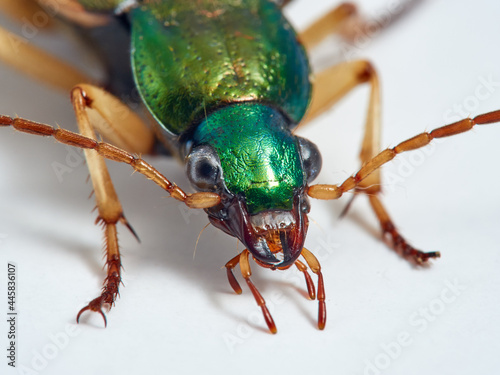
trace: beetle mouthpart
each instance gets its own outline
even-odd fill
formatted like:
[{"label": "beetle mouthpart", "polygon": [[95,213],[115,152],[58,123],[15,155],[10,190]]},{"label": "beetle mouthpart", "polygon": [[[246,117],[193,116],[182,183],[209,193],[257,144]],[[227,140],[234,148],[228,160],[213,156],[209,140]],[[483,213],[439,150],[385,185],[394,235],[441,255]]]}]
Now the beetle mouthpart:
[{"label": "beetle mouthpart", "polygon": [[294,199],[293,209],[289,211],[281,210],[270,210],[250,216],[243,200],[235,198],[225,204],[227,213],[224,218],[209,214],[209,220],[214,226],[239,239],[250,252],[256,262],[262,266],[274,269],[285,269],[292,266],[302,252],[308,225],[307,213],[303,209],[299,194]]},{"label": "beetle mouthpart", "polygon": [[292,265],[300,254],[303,246],[304,236],[303,227],[297,226],[295,220],[284,229],[275,229],[279,224],[273,226],[273,228],[265,231],[254,232],[258,240],[251,243],[245,243],[256,261],[263,267],[285,269]]},{"label": "beetle mouthpart", "polygon": [[277,264],[281,262],[281,260],[277,258],[273,252],[272,252],[268,242],[264,237],[260,237],[256,240],[251,241],[244,243],[254,258],[260,261],[261,263],[271,265]]},{"label": "beetle mouthpart", "polygon": [[268,211],[251,216],[250,221],[254,230],[256,235],[260,237],[261,247],[265,247],[268,258],[270,252],[275,259],[269,259],[266,261],[272,260],[272,263],[281,263],[289,257],[284,255],[289,253],[288,243],[289,233],[286,233],[293,231],[295,227],[295,220],[291,211]]},{"label": "beetle mouthpart", "polygon": [[268,211],[251,216],[250,220],[253,227],[257,234],[270,233],[276,233],[285,230],[289,229],[293,225],[295,221],[293,215],[291,211]]},{"label": "beetle mouthpart", "polygon": [[[289,267],[294,264],[301,252],[304,244],[307,227],[307,215],[301,208],[300,199],[295,199],[292,211],[278,210],[271,210],[259,213],[250,217],[250,223],[254,238],[253,241],[248,241],[244,242],[256,261],[262,266],[266,267],[284,269]],[[258,248],[254,245],[258,243]]]}]

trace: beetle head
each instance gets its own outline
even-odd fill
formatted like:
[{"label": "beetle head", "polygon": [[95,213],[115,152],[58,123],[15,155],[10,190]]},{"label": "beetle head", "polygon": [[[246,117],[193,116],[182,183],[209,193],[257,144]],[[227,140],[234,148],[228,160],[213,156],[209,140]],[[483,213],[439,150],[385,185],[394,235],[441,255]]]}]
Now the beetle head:
[{"label": "beetle head", "polygon": [[309,203],[305,193],[307,184],[317,176],[321,167],[321,157],[315,145],[305,139],[292,135],[287,118],[276,110],[260,104],[247,103],[227,107],[215,112],[199,125],[192,142],[186,149],[186,166],[188,178],[197,190],[215,192],[222,198],[219,205],[206,209],[210,221],[213,225],[227,233],[238,238],[252,254],[255,260],[262,266],[273,268],[289,268],[302,252],[308,226]]}]

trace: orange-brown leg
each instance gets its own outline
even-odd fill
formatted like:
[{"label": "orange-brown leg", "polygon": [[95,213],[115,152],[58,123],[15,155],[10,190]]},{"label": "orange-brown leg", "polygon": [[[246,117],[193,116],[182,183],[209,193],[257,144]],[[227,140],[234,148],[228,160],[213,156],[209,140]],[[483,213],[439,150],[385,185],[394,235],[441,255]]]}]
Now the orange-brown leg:
[{"label": "orange-brown leg", "polygon": [[[305,118],[301,121],[300,126],[302,126],[309,122],[322,113],[329,109],[353,89],[358,86],[364,83],[368,83],[371,87],[369,103],[365,128],[372,128],[376,129],[380,127],[380,90],[378,76],[371,63],[365,60],[356,60],[342,63],[335,65],[315,74],[313,85],[312,100]],[[368,124],[371,122],[375,123],[372,125]]]},{"label": "orange-brown leg", "polygon": [[[307,122],[330,107],[352,89],[358,85],[367,82],[371,87],[363,141],[359,156],[363,166],[376,156],[380,149],[381,118],[380,103],[380,86],[378,76],[376,72],[369,62],[361,60],[336,65],[318,74],[318,83],[314,89],[312,103],[308,114],[305,120]],[[356,185],[356,192],[367,194],[370,198],[371,205],[380,223],[384,237],[393,239],[388,244],[400,254],[410,261],[420,264],[430,258],[439,256],[438,252],[425,253],[415,249],[400,235],[390,219],[378,196],[381,192],[381,175],[379,169],[374,169],[370,175],[366,177]]]},{"label": "orange-brown leg", "polygon": [[[368,160],[376,154],[380,148],[381,111],[380,86],[378,75],[376,71],[369,61],[363,60],[357,60],[343,63],[333,66],[322,71],[317,74],[313,88],[312,100],[308,111],[305,117],[302,121],[299,126],[306,124],[322,113],[329,109],[352,90],[359,85],[366,83],[370,84],[370,93],[367,114],[365,122],[365,131],[360,156],[362,161]],[[369,187],[380,190],[380,171],[375,171],[369,180],[364,181],[362,186],[368,194],[374,192],[366,190]]]},{"label": "orange-brown leg", "polygon": [[[371,87],[363,141],[360,153],[360,158],[363,165],[376,156],[380,149],[381,122],[380,87],[379,79],[375,69],[368,61],[360,60],[341,63],[326,69],[317,74],[314,82],[312,100],[308,112],[300,125],[304,125],[326,110],[330,108],[354,88],[363,83],[368,83]],[[370,198],[371,205],[380,223],[384,237],[392,239],[389,243],[398,253],[402,254],[405,258],[420,264],[430,258],[439,256],[438,252],[425,253],[415,249],[399,234],[389,217],[379,198],[381,191],[381,179],[380,170],[376,169],[371,174],[357,184],[356,191],[367,194]],[[339,33],[345,36],[349,36],[350,32],[349,28],[362,28],[369,24],[360,18],[354,6],[350,3],[345,3],[334,9],[305,30],[300,36],[307,48],[313,47],[331,33]],[[399,10],[398,14],[393,14],[393,20],[408,10],[416,2],[411,2]]]},{"label": "orange-brown leg", "polygon": [[18,70],[53,87],[61,89],[67,92],[76,84],[80,82],[91,82],[90,78],[70,65],[34,46],[25,39],[14,34],[0,27],[0,60]]},{"label": "orange-brown leg", "polygon": [[[91,139],[97,139],[94,129],[106,133],[106,137],[116,143],[132,151],[136,148],[146,151],[151,150],[153,143],[153,137],[150,131],[134,113],[112,96],[92,86],[82,85],[74,88],[71,93],[72,101],[76,116],[79,129],[81,134]],[[76,321],[78,322],[82,313],[88,310],[100,313],[107,324],[103,311],[103,307],[109,308],[113,306],[119,291],[121,280],[121,264],[116,225],[120,221],[131,229],[124,216],[121,204],[116,193],[103,157],[92,150],[84,150],[95,194],[98,216],[96,222],[102,225],[104,229],[107,276],[104,281],[104,285],[100,295],[79,311]],[[145,145],[133,144],[122,139],[127,132],[131,132],[136,137],[144,140]],[[95,121],[91,123],[88,113],[92,107],[105,121]],[[121,116],[125,126],[120,133],[111,127]],[[107,113],[103,111],[109,104],[114,111]]]},{"label": "orange-brown leg", "polygon": [[301,255],[303,256],[312,272],[318,276],[317,293],[317,297],[319,305],[318,308],[318,327],[321,331],[325,328],[327,315],[326,312],[326,308],[325,297],[326,299],[325,290],[323,276],[321,271],[321,267],[317,259],[310,251],[305,248],[303,248]]},{"label": "orange-brown leg", "polygon": [[[346,2],[342,3],[328,12],[299,34],[299,38],[304,45],[308,50],[315,47],[328,36],[335,33],[348,42],[356,44],[358,38],[366,39],[367,37],[371,37],[375,34],[388,27],[407,13],[415,6],[419,4],[422,0],[409,0],[404,3],[384,10],[385,17],[381,18],[370,18],[362,16],[353,2]],[[286,6],[291,0],[282,0],[282,6]]]},{"label": "orange-brown leg", "polygon": [[[81,134],[92,139],[96,139],[94,128],[118,145],[129,151],[138,152],[150,152],[153,146],[154,137],[150,129],[145,126],[137,115],[112,95],[94,86],[81,84],[72,90],[72,100]],[[93,184],[99,216],[97,221],[104,226],[107,261],[107,275],[101,295],[94,299],[77,314],[77,322],[82,313],[88,310],[98,312],[105,318],[102,310],[103,306],[110,307],[114,304],[118,292],[121,279],[120,271],[121,265],[116,228],[116,224],[119,220],[130,228],[124,217],[122,208],[115,191],[103,157],[91,150],[85,150],[86,157]],[[93,108],[103,121],[94,121],[93,126],[89,120],[87,110]],[[116,129],[116,124],[120,124],[120,130]]]},{"label": "orange-brown leg", "polygon": [[[100,313],[106,322],[102,307],[111,307],[116,298],[121,280],[120,272],[121,266],[116,227],[116,223],[120,222],[131,228],[124,217],[122,208],[115,191],[104,161],[105,158],[129,164],[136,170],[162,187],[172,196],[193,208],[200,208],[212,200],[209,207],[214,205],[221,200],[217,195],[207,193],[188,195],[168,180],[151,166],[143,160],[134,156],[129,152],[107,143],[96,141],[94,130],[96,128],[114,142],[121,144],[132,151],[141,151],[146,152],[151,149],[153,140],[151,132],[137,117],[115,98],[94,87],[87,85],[82,85],[72,90],[72,100],[79,128],[82,134],[73,133],[63,129],[56,129],[48,125],[38,123],[23,119],[0,116],[0,126],[11,126],[20,131],[43,136],[52,136],[59,142],[84,149],[94,189],[98,211],[98,217],[96,222],[102,224],[104,230],[105,240],[107,275],[101,295],[94,299],[78,313],[77,321],[83,312],[88,310]],[[88,113],[90,107],[102,118],[93,125],[89,120]],[[117,132],[112,126],[118,119],[122,130],[131,133],[126,135]],[[106,112],[109,105],[115,111]],[[88,91],[84,93],[83,88]]]},{"label": "orange-brown leg", "polygon": [[399,234],[392,221],[377,195],[369,195],[369,201],[380,223],[384,239],[388,245],[396,251],[402,257],[417,265],[422,265],[432,258],[440,258],[440,252],[424,252],[416,249],[406,242],[406,240]]},{"label": "orange-brown leg", "polygon": [[[141,118],[112,94],[94,85],[81,83],[75,86],[72,90],[73,103],[77,103],[78,107],[77,114],[77,118],[88,126],[94,129],[102,136],[116,146],[132,153],[143,154],[151,153],[154,142],[154,135],[152,130],[148,126],[144,124]],[[92,138],[95,134],[89,132],[88,134],[80,129],[82,135]]]},{"label": "orange-brown leg", "polygon": [[347,2],[341,4],[327,13],[319,19],[317,20],[306,29],[299,34],[299,38],[303,45],[309,50],[319,44],[324,38],[333,33],[337,33],[342,32],[343,27],[346,26],[347,21],[354,18],[357,14],[357,8],[353,3]]},{"label": "orange-brown leg", "polygon": [[170,181],[151,165],[141,158],[134,155],[109,143],[103,142],[99,142],[94,139],[63,129],[25,119],[21,118],[13,118],[8,116],[0,115],[0,126],[6,127],[11,126],[16,130],[22,132],[40,136],[50,136],[60,143],[87,150],[93,150],[105,159],[111,160],[128,164],[136,171],[155,183],[163,189],[168,192],[171,197],[185,204],[190,208],[204,209],[212,207],[220,203],[220,196],[214,193],[202,192],[187,194],[174,183]]},{"label": "orange-brown leg", "polygon": [[[383,237],[391,240],[386,243],[405,259],[420,265],[425,262],[430,258],[439,257],[439,252],[430,252],[426,253],[412,247],[401,235],[398,231],[390,218],[379,197],[381,190],[381,173],[380,169],[376,169],[356,186],[356,192],[367,194],[371,205],[379,221],[381,228]],[[375,71],[368,62],[361,61],[352,63],[351,67],[354,68],[354,76],[351,72],[351,76],[358,77],[360,83],[364,79],[371,84],[371,89],[363,141],[359,157],[363,166],[378,154],[380,148],[381,120],[380,101],[380,88],[378,76]]]},{"label": "orange-brown leg", "polygon": [[[365,129],[364,136],[360,153],[360,158],[363,164],[377,154],[380,148],[381,116],[381,110],[380,85],[378,75],[370,62],[363,60],[358,60],[335,65],[319,73],[313,89],[312,101],[308,112],[301,124],[308,122],[331,107],[353,89],[362,84],[367,82],[370,86],[370,93],[367,114],[365,122]],[[380,171],[377,170],[367,179],[359,185],[359,190],[369,194],[374,194],[380,192]]]},{"label": "orange-brown leg", "polygon": [[78,312],[76,319],[78,323],[83,312],[88,311],[98,312],[103,318],[106,327],[108,322],[102,308],[110,309],[113,305],[119,292],[119,287],[121,283],[121,268],[122,268],[118,243],[116,224],[118,220],[130,227],[121,211],[117,216],[117,219],[112,220],[99,216],[95,223],[102,224],[104,231],[107,273],[102,290],[101,295],[91,301]]},{"label": "orange-brown leg", "polygon": [[367,147],[368,152],[364,157],[362,152],[361,157],[364,162],[362,168],[353,176],[349,178],[340,186],[332,185],[321,185],[311,186],[308,193],[312,198],[327,199],[338,199],[344,192],[354,189],[369,194],[370,203],[380,223],[382,230],[383,236],[394,249],[398,253],[406,259],[418,265],[424,264],[430,259],[440,257],[440,253],[436,251],[426,253],[414,248],[406,242],[404,238],[400,235],[378,197],[380,190],[380,167],[391,160],[399,153],[414,150],[427,145],[435,138],[443,138],[468,131],[475,125],[481,125],[500,122],[500,111],[496,111],[477,116],[473,119],[469,118],[418,135],[403,142],[391,149],[387,149],[368,158],[368,157],[376,148]]},{"label": "orange-brown leg", "polygon": [[[48,85],[68,92],[75,85],[82,82],[92,82],[91,77],[58,58],[33,45],[25,38],[0,28],[0,61],[7,64],[23,73]],[[74,0],[18,0],[0,0],[0,10],[23,23],[27,20],[35,25],[37,29],[45,29],[55,25],[55,16],[63,15],[77,23],[90,27],[101,25],[108,21],[108,17],[85,12],[81,4]]]}]

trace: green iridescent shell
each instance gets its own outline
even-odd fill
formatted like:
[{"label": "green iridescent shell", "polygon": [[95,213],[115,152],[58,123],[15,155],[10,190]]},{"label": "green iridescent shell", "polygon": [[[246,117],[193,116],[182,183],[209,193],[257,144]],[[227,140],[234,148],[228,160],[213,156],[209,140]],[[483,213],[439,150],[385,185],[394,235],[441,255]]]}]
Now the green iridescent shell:
[{"label": "green iridescent shell", "polygon": [[132,27],[132,62],[136,82],[144,101],[160,124],[171,134],[179,135],[215,109],[228,104],[246,101],[258,101],[279,108],[290,117],[293,123],[298,123],[305,113],[310,96],[309,70],[306,54],[297,40],[294,30],[282,15],[279,7],[269,0],[150,0],[130,11]]}]

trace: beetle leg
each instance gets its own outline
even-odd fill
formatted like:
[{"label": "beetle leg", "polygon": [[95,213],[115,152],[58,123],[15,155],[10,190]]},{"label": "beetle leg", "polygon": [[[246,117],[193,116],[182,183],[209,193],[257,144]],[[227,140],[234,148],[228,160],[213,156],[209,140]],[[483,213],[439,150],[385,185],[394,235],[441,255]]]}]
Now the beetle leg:
[{"label": "beetle leg", "polygon": [[37,79],[51,86],[68,91],[76,84],[82,82],[90,82],[91,78],[61,60],[34,46],[25,39],[10,32],[0,27],[0,60],[9,65],[32,77]]},{"label": "beetle leg", "polygon": [[31,134],[42,136],[51,136],[60,143],[87,150],[92,149],[99,155],[106,159],[128,164],[136,171],[155,183],[163,189],[168,192],[171,197],[186,204],[189,208],[195,208],[200,209],[209,208],[220,204],[221,198],[217,193],[201,192],[191,194],[187,194],[174,183],[170,181],[151,165],[141,158],[137,157],[130,153],[111,144],[104,142],[99,142],[94,139],[63,129],[57,129],[51,126],[21,118],[13,118],[8,116],[0,115],[0,126],[12,126],[15,130]]},{"label": "beetle leg", "polygon": [[[154,140],[154,133],[131,109],[110,93],[98,87],[88,84],[79,84],[72,89],[71,94],[74,103],[80,103],[78,105],[95,111],[83,111],[79,109],[77,113],[83,113],[90,118],[90,124],[101,135],[106,139],[111,141],[112,144],[129,152],[147,154],[152,152]],[[94,134],[86,133],[81,131],[82,135],[93,138]]]},{"label": "beetle leg", "polygon": [[[364,83],[369,83],[371,86],[368,115],[366,122],[372,122],[379,121],[380,101],[380,90],[378,76],[374,68],[370,62],[365,60],[356,60],[335,65],[315,74],[313,87],[312,98],[308,111],[306,115],[299,125],[302,126],[309,122],[322,113],[328,110],[354,88]],[[373,125],[366,124],[366,128],[371,127],[376,128],[380,126],[380,123]]]},{"label": "beetle leg", "polygon": [[[380,131],[381,127],[380,100],[380,88],[378,76],[375,70],[368,61],[362,60],[342,63],[331,67],[317,74],[313,88],[312,100],[308,113],[301,123],[303,125],[331,107],[355,87],[367,81],[371,87],[364,137],[360,154],[360,158],[363,165],[372,160],[377,154],[380,149]],[[405,241],[396,229],[377,195],[381,192],[381,180],[379,168],[374,168],[370,173],[357,182],[355,187],[358,192],[364,192],[370,196],[370,203],[376,214],[381,226],[385,238],[390,238],[392,247],[404,257],[418,264],[422,264],[430,258],[439,257],[439,252],[425,253],[415,249]],[[345,36],[349,35],[349,28],[364,32],[369,25],[358,17],[355,6],[350,3],[344,3],[328,13],[299,35],[306,48],[312,48],[320,42],[328,35],[332,33],[339,33]],[[391,17],[391,22],[395,20],[411,7],[418,3],[418,0],[414,0],[409,2]],[[381,23],[376,23],[376,27],[381,27]],[[370,30],[372,33],[377,30]],[[351,37],[355,35],[351,33]]]},{"label": "beetle leg", "polygon": [[[397,154],[418,149],[427,145],[435,138],[441,138],[451,136],[469,131],[476,125],[483,125],[500,122],[500,110],[479,115],[473,118],[467,118],[448,125],[437,128],[429,132],[424,132],[398,144],[394,148],[389,148],[384,150],[365,162],[360,170],[354,175],[345,180],[341,185],[313,185],[308,188],[308,195],[313,198],[330,200],[339,198],[346,192],[358,188],[373,173],[378,171],[381,166],[395,158]],[[440,256],[439,252],[423,253],[414,249],[406,243],[398,233],[391,221],[387,213],[376,195],[370,197],[370,202],[380,222],[383,232],[386,237],[392,237],[393,247],[404,256],[420,264],[431,258]],[[374,194],[378,194],[377,189]]]},{"label": "beetle leg", "polygon": [[[420,265],[425,264],[429,259],[440,257],[440,252],[425,252],[416,249],[407,242],[397,230],[381,201],[379,197],[381,193],[381,169],[377,169],[357,185],[356,191],[365,193],[369,197],[369,201],[379,221],[381,228],[383,237],[388,245],[404,258],[415,264]],[[367,69],[371,86],[371,90],[368,110],[363,141],[359,157],[363,166],[376,156],[380,149],[381,125],[380,100],[380,89],[378,79],[374,69]]]},{"label": "beetle leg", "polygon": [[[0,28],[0,60],[27,75],[53,87],[68,91],[75,85],[82,82],[92,82],[92,78],[60,59],[31,44],[27,39]],[[82,5],[75,0],[19,0],[0,0],[0,10],[5,12],[21,22],[28,20],[36,25],[37,29],[53,27],[55,16],[62,15],[83,26],[93,27],[103,25],[108,21],[108,17],[100,14],[92,14],[84,10]],[[40,7],[39,3],[45,7]]]},{"label": "beetle leg", "polygon": [[[99,313],[104,319],[105,326],[107,326],[107,320],[102,308],[107,306],[108,310],[112,307],[119,292],[119,286],[122,282],[121,277],[121,263],[118,242],[116,227],[116,222],[119,221],[126,223],[128,225],[121,211],[115,210],[116,221],[110,220],[106,214],[106,218],[100,215],[95,222],[103,224],[105,235],[105,243],[107,274],[101,294],[78,312],[76,319],[78,324],[80,317],[84,311],[91,311]],[[121,208],[119,201],[116,204]],[[99,203],[97,208],[100,208]]]},{"label": "beetle leg", "polygon": [[261,307],[265,321],[271,333],[277,333],[277,329],[273,319],[267,307],[264,299],[260,293],[250,279],[251,274],[251,270],[249,262],[249,252],[246,248],[239,256],[239,260],[241,272],[257,303]]},{"label": "beetle leg", "polygon": [[[153,134],[149,128],[145,126],[138,116],[112,95],[94,86],[82,84],[75,87],[71,92],[71,96],[81,134],[90,139],[96,139],[94,128],[115,144],[133,152],[150,152],[153,147],[154,139]],[[116,227],[118,221],[122,222],[135,234],[123,215],[123,211],[102,156],[92,150],[85,149],[85,154],[94,189],[99,216],[97,220],[104,227],[107,258],[107,275],[101,295],[92,301],[77,314],[77,322],[82,312],[88,310],[98,312],[104,317],[102,306],[112,306],[116,298],[121,280],[120,270],[121,266]],[[94,109],[103,121],[90,121],[88,109]],[[120,124],[120,130],[116,129],[116,124]]]},{"label": "beetle leg", "polygon": [[[355,4],[350,2],[343,3],[328,12],[299,34],[299,39],[307,49],[313,48],[323,41],[328,36],[333,33],[340,35],[344,40],[355,45],[359,43],[358,39],[364,39],[371,38],[376,34],[385,29],[405,15],[414,7],[423,1],[421,0],[409,0],[395,7],[391,8],[388,13],[386,9],[383,13],[385,16],[381,17],[370,18],[361,16]],[[290,0],[284,0],[282,7],[291,2]]]},{"label": "beetle leg", "polygon": [[432,258],[440,258],[440,252],[424,252],[416,249],[407,243],[397,230],[377,195],[369,195],[369,201],[376,214],[381,226],[383,237],[391,248],[392,247],[399,255],[418,265],[422,265]]},{"label": "beetle leg", "polygon": [[[380,107],[380,86],[378,76],[374,68],[368,61],[360,60],[336,65],[318,74],[318,83],[314,89],[310,112],[305,120],[306,122],[327,109],[355,87],[360,84],[367,82],[371,87],[363,141],[360,153],[361,164],[364,165],[374,158],[380,149],[381,118]],[[432,257],[439,257],[439,253],[435,252],[425,253],[412,247],[398,232],[389,217],[380,200],[377,196],[381,191],[381,172],[377,167],[356,184],[356,192],[366,193],[370,198],[370,202],[379,220],[384,237],[391,239],[390,246],[405,258],[420,265]],[[333,90],[330,82],[337,82]]]},{"label": "beetle leg", "polygon": [[[81,309],[77,316],[77,323],[83,312],[88,310],[100,313],[106,322],[105,316],[102,310],[104,306],[109,308],[113,305],[118,294],[121,281],[121,264],[116,225],[119,221],[131,228],[124,216],[122,207],[114,188],[103,157],[92,150],[84,150],[95,194],[98,216],[96,223],[102,224],[104,230],[107,273],[101,295],[91,301],[88,305]],[[90,92],[84,92],[81,86],[75,87],[70,94],[81,134],[91,139],[97,139],[94,129],[106,134],[106,137],[119,144],[128,146],[129,149],[143,145],[131,144],[114,129],[106,125],[116,123],[119,117],[123,115],[123,119],[118,123],[126,125],[124,132],[129,131],[138,138],[143,135],[151,148],[153,140],[151,133],[132,112],[111,95],[106,95],[100,90],[88,85],[84,88]],[[89,108],[95,108],[106,122],[90,121],[88,113]],[[117,110],[114,115],[112,111],[104,112],[105,105],[113,105],[108,109]]]},{"label": "beetle leg", "polygon": [[[201,208],[215,205],[220,202],[220,198],[217,194],[205,193],[188,195],[168,180],[149,164],[142,159],[134,156],[129,152],[107,143],[96,141],[95,129],[105,134],[109,139],[126,147],[133,151],[149,151],[152,146],[153,139],[149,129],[143,125],[139,119],[115,98],[90,85],[81,85],[72,90],[72,101],[81,135],[62,129],[56,129],[50,126],[23,119],[0,116],[0,126],[11,126],[20,131],[37,135],[54,137],[59,142],[84,149],[95,193],[97,206],[99,214],[96,222],[104,226],[107,273],[102,293],[79,312],[77,316],[77,321],[83,312],[88,310],[100,313],[106,321],[102,308],[107,306],[111,307],[116,299],[121,278],[120,274],[121,266],[116,227],[117,222],[123,223],[135,234],[123,215],[123,211],[104,162],[104,158],[129,164],[137,171],[152,180],[168,192],[173,197],[183,202],[191,208]],[[117,133],[111,124],[118,121],[133,137],[139,138],[139,142]],[[88,109],[94,109],[104,121],[90,122]],[[114,111],[106,112],[107,106],[111,106]]]},{"label": "beetle leg", "polygon": [[326,299],[324,284],[323,276],[321,271],[321,267],[317,259],[310,251],[303,247],[301,254],[304,258],[313,273],[317,274],[318,278],[317,291],[317,297],[319,305],[318,312],[318,327],[321,331],[325,328],[326,322],[326,308],[325,297]]},{"label": "beetle leg", "polygon": [[346,23],[345,22],[357,15],[357,8],[353,3],[347,2],[341,4],[327,13],[299,34],[299,39],[301,42],[308,50],[314,47],[321,42],[324,38],[333,33],[340,32],[342,28]]}]

